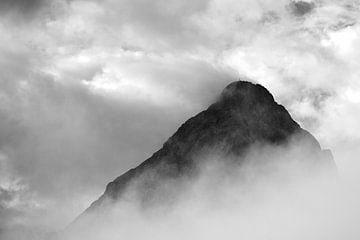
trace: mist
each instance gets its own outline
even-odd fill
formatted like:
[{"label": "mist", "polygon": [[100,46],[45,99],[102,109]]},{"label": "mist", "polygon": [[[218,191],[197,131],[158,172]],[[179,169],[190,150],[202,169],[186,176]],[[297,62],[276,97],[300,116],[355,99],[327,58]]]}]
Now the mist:
[{"label": "mist", "polygon": [[[360,233],[356,225],[360,219],[360,211],[357,206],[360,195],[356,188],[356,182],[349,183],[339,175],[334,163],[304,164],[304,142],[295,139],[291,144],[279,147],[259,145],[251,146],[241,164],[234,163],[233,159],[224,159],[221,153],[211,150],[198,158],[201,171],[195,178],[185,178],[175,182],[159,180],[165,182],[157,192],[158,196],[145,204],[137,194],[136,181],[128,187],[124,197],[117,202],[107,202],[100,211],[89,212],[57,237],[62,240],[85,239],[217,239],[307,239],[357,239]],[[307,159],[316,156],[306,154]]]}]

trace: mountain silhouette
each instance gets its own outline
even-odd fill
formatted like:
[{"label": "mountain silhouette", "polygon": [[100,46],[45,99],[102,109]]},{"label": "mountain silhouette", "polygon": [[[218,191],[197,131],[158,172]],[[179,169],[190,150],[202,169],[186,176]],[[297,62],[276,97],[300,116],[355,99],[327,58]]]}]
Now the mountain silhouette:
[{"label": "mountain silhouette", "polygon": [[241,164],[248,148],[254,144],[261,145],[280,146],[286,144],[295,136],[305,142],[302,152],[308,154],[316,155],[316,160],[304,160],[308,161],[317,161],[317,164],[334,165],[330,150],[322,150],[317,140],[308,132],[300,127],[291,117],[287,110],[276,102],[270,92],[261,85],[245,81],[238,81],[232,83],[225,88],[216,102],[203,111],[188,120],[164,143],[163,147],[138,166],[128,171],[108,184],[103,195],[85,211],[90,212],[99,208],[105,202],[115,202],[121,198],[132,183],[137,192],[137,196],[144,202],[150,201],[158,195],[157,190],[162,188],[164,182],[174,182],[185,177],[195,176],[199,171],[200,161],[207,161],[197,156],[215,149],[224,156],[228,156],[233,163]]}]

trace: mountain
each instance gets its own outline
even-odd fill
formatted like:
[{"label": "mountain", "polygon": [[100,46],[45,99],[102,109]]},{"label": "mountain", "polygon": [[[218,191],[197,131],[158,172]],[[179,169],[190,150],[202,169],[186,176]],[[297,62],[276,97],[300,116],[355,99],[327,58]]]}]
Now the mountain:
[{"label": "mountain", "polygon": [[163,186],[165,182],[175,182],[194,176],[200,171],[199,166],[207,159],[198,157],[214,150],[237,164],[241,164],[248,149],[254,145],[262,145],[277,146],[286,145],[294,136],[306,143],[301,150],[307,160],[309,153],[317,157],[306,161],[316,164],[334,165],[330,150],[322,150],[317,140],[292,119],[290,115],[284,107],[276,103],[273,97],[267,89],[260,85],[245,81],[238,81],[232,83],[225,88],[216,102],[203,111],[188,120],[164,143],[163,147],[142,163],[109,183],[103,195],[85,211],[90,212],[100,208],[104,202],[115,202],[122,198],[130,185],[135,186],[136,196],[145,203],[159,198],[159,194],[168,194],[172,190]]}]

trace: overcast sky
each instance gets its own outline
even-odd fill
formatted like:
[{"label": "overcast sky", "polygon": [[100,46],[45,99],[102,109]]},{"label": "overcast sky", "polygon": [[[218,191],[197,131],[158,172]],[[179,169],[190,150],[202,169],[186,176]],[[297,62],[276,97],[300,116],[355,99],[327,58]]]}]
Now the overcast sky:
[{"label": "overcast sky", "polygon": [[0,0],[0,230],[18,225],[53,228],[66,225],[103,192],[107,183],[149,157],[185,120],[208,106],[227,84],[240,78],[263,84],[273,93],[274,97],[290,111],[294,119],[316,136],[324,148],[331,148],[342,175],[353,176],[360,172],[360,166],[352,156],[360,153],[357,147],[360,142],[360,27],[360,2],[356,0],[320,0],[297,2],[286,0],[158,0],[154,1],[140,0]]}]

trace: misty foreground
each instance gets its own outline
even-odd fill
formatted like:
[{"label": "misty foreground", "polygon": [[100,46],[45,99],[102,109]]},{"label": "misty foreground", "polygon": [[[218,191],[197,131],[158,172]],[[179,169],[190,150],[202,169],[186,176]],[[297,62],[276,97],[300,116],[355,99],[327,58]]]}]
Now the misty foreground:
[{"label": "misty foreground", "polygon": [[[328,209],[323,201],[333,187],[334,181],[335,166],[330,150],[322,150],[317,140],[294,121],[284,107],[276,103],[272,95],[262,86],[239,80],[227,86],[214,104],[207,109],[185,122],[161,149],[137,167],[128,171],[108,184],[103,195],[96,201],[57,238],[64,239],[296,239],[312,238],[317,239],[329,239],[329,233],[326,229],[329,222],[321,219],[328,215]],[[323,229],[313,229],[313,220],[317,215],[319,223],[326,223]]]}]

